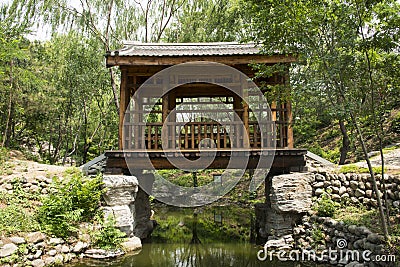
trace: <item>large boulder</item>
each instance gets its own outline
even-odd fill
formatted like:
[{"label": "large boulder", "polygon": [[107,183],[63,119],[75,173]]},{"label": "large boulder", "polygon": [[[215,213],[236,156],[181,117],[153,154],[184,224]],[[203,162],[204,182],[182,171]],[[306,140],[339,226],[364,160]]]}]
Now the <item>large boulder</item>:
[{"label": "large boulder", "polygon": [[288,174],[276,176],[272,178],[272,185],[270,197],[271,201],[271,208],[279,212],[302,213],[308,212],[312,205],[312,188],[311,184],[313,179],[313,175],[309,173],[294,173],[292,174]]}]

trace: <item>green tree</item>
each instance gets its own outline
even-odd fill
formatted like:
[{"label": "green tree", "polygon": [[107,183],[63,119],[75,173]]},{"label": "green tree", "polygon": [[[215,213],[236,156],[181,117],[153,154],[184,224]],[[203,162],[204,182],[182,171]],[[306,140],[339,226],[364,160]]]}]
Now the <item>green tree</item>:
[{"label": "green tree", "polygon": [[164,39],[169,42],[207,42],[240,41],[245,36],[243,24],[244,24],[246,20],[244,11],[242,12],[238,1],[230,0],[224,0],[220,1],[212,0],[198,0],[194,1],[189,1],[188,4],[183,6],[177,13],[176,19],[166,31],[165,37]]},{"label": "green tree", "polygon": [[[277,51],[298,55],[299,65],[294,73],[297,89],[316,90],[324,106],[328,106],[330,110],[335,111],[334,116],[344,126],[343,120],[350,122],[356,132],[374,182],[375,191],[380,208],[383,229],[387,237],[386,225],[380,198],[371,165],[368,158],[368,149],[364,140],[364,133],[360,126],[360,119],[376,117],[375,101],[379,98],[379,94],[388,95],[398,90],[386,90],[398,86],[398,75],[382,79],[384,73],[387,74],[391,66],[373,65],[373,58],[382,59],[398,58],[398,16],[399,4],[395,1],[349,1],[345,2],[337,1],[273,1],[265,0],[246,2],[248,13],[257,15],[252,17],[252,22],[249,26],[253,40],[263,44],[265,53],[273,53]],[[379,136],[379,130],[375,127],[377,123],[371,123],[370,132],[375,136]],[[341,127],[344,139],[348,135],[345,128]],[[384,82],[385,86],[376,87],[378,80]],[[387,84],[394,79],[396,82]]]}]

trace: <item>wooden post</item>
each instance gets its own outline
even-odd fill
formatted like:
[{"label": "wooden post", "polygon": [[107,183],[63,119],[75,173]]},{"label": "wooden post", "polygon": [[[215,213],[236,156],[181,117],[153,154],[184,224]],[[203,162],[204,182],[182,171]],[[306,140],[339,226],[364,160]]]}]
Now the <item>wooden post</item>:
[{"label": "wooden post", "polygon": [[[276,112],[277,106],[276,101],[272,101],[271,105],[272,121],[275,122],[276,122],[277,118],[277,110]],[[267,141],[268,144],[266,145],[269,147],[274,147],[275,145],[278,146],[277,141],[277,136],[275,136],[275,140],[271,140],[272,134],[269,135],[267,136],[268,140]],[[277,135],[279,125],[275,124],[275,128],[276,130],[275,135]],[[271,132],[272,133],[273,129],[269,127],[268,128]],[[274,141],[275,143],[275,144],[273,143]]]},{"label": "wooden post", "polygon": [[[245,129],[247,133],[247,137],[244,141],[243,139],[243,147],[247,147],[246,148],[250,147],[249,139],[250,139],[249,120],[249,106],[247,102],[248,100],[249,102],[248,93],[248,84],[247,80],[242,80],[241,83],[241,89],[243,97],[242,102],[243,110],[243,114],[242,121],[243,119]],[[243,133],[243,137],[244,139],[244,135]]]},{"label": "wooden post", "polygon": [[[294,144],[293,127],[293,121],[292,108],[291,101],[292,100],[288,99],[286,105],[286,109],[287,129],[287,147],[290,148],[294,148]],[[287,70],[285,74],[285,84],[287,87],[287,91],[288,89],[290,93],[291,88],[290,90],[289,70]]]},{"label": "wooden post", "polygon": [[[129,104],[130,98],[130,90],[127,85],[128,76],[127,78],[128,73],[126,69],[121,69],[121,75],[120,96],[120,103],[119,124],[119,149],[121,150],[124,148],[123,145],[125,141],[126,135],[124,129],[124,121],[125,113]],[[127,148],[126,146],[125,149]]]}]

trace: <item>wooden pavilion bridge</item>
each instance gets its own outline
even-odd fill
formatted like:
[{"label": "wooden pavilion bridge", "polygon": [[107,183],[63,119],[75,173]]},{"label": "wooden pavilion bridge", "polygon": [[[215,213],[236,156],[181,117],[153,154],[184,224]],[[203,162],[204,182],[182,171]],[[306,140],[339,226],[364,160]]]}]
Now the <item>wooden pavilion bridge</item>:
[{"label": "wooden pavilion bridge", "polygon": [[[249,101],[243,101],[243,94],[247,100],[260,96],[245,89],[253,83],[241,76],[239,72],[250,78],[255,78],[255,72],[248,64],[257,63],[269,65],[280,64],[284,66],[296,60],[292,55],[262,55],[254,44],[220,43],[150,44],[127,42],[121,50],[111,52],[106,55],[107,67],[119,66],[121,73],[120,102],[119,150],[107,151],[106,173],[128,173],[132,166],[136,170],[177,168],[168,159],[185,160],[185,169],[200,169],[197,159],[203,155],[213,157],[207,168],[214,169],[228,169],[230,157],[245,155],[249,159],[246,168],[254,169],[260,166],[260,157],[264,155],[275,155],[271,167],[271,173],[280,173],[292,171],[301,171],[305,165],[306,150],[293,148],[292,113],[290,101],[284,101],[278,96],[268,100],[271,112],[266,123],[258,121],[256,112],[263,112],[264,106],[257,107],[249,105]],[[287,68],[285,72],[275,73],[271,77],[252,79],[263,94],[268,92],[268,85],[281,85],[282,90],[287,94],[289,79]],[[188,65],[177,71],[169,71],[170,67],[189,62],[196,62],[198,68]],[[206,62],[215,62],[208,66],[208,73],[199,73]],[[226,67],[221,64],[231,67],[233,71],[226,71]],[[211,151],[204,150],[205,147],[213,147]]]}]

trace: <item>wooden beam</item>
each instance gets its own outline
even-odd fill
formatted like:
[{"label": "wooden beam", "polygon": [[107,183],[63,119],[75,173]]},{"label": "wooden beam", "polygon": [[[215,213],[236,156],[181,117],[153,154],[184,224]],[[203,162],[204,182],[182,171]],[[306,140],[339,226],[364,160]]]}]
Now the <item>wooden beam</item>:
[{"label": "wooden beam", "polygon": [[201,61],[215,62],[224,64],[229,65],[236,65],[254,63],[263,63],[267,64],[276,63],[287,63],[296,62],[296,58],[291,55],[274,55],[270,56],[266,55],[233,55],[231,56],[166,56],[162,57],[156,56],[107,56],[106,61],[107,67],[116,66],[144,66],[175,65],[183,63]]},{"label": "wooden beam", "polygon": [[[123,157],[113,157],[112,153],[106,153],[108,157],[106,165],[107,168],[117,168],[128,169],[128,167],[136,169],[177,169],[160,151],[160,156],[154,156],[150,155],[151,165],[147,158],[134,156],[125,158]],[[294,151],[286,150],[286,153],[278,154],[274,157],[271,168],[271,172],[275,169],[283,169],[288,171],[292,168],[301,167],[305,166],[306,162],[303,153],[299,153],[299,150]],[[235,167],[243,165],[243,157],[232,157],[228,156],[217,156],[207,168],[210,169],[225,169],[229,166]],[[259,156],[253,155],[249,157],[246,169],[255,169],[258,167],[265,168],[270,167],[261,163],[259,167]],[[186,161],[185,168],[190,169],[198,169],[204,166],[199,166],[196,161],[197,157],[188,155],[185,159],[190,161]]]}]

